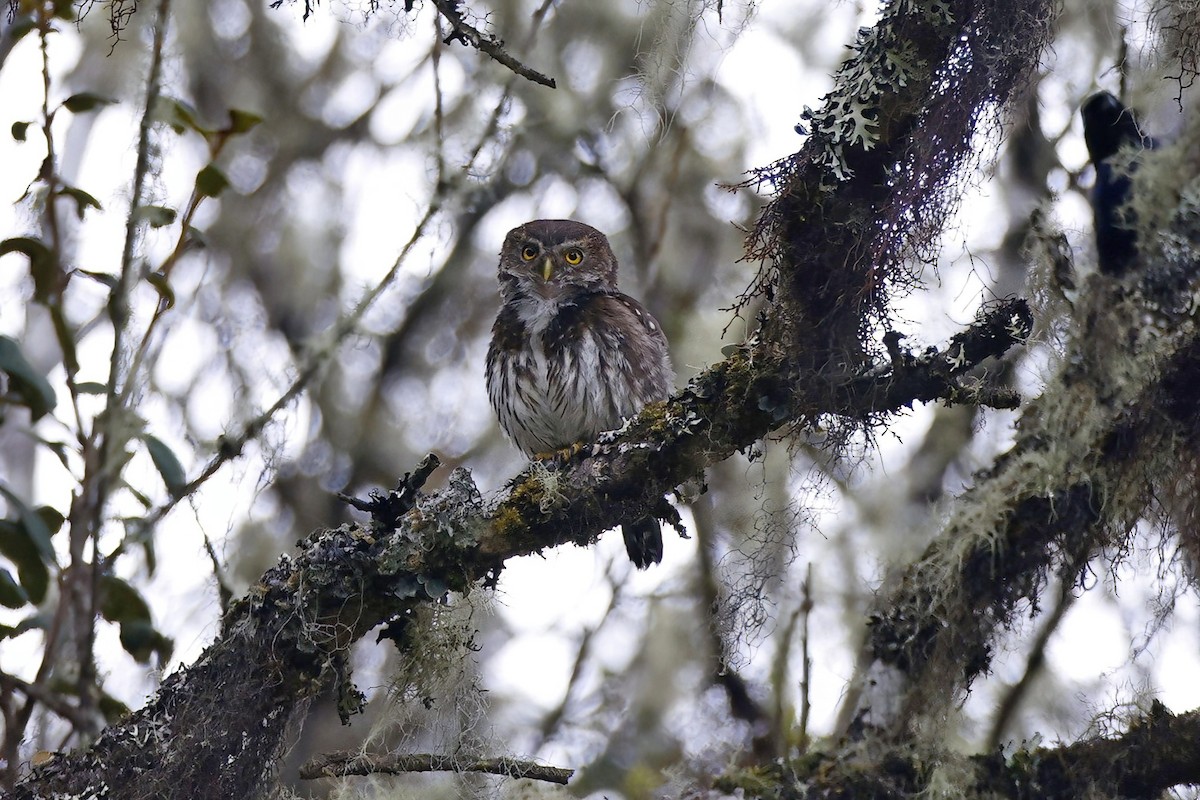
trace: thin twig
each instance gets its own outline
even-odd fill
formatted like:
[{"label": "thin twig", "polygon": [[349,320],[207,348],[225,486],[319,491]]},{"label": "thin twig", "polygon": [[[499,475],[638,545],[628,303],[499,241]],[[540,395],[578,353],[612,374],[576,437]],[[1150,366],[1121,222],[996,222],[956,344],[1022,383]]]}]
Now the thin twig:
[{"label": "thin twig", "polygon": [[377,774],[398,774],[412,772],[478,772],[516,778],[525,778],[566,785],[574,773],[573,769],[548,766],[509,757],[460,761],[457,757],[431,754],[387,754],[375,755],[345,752],[334,752],[314,757],[301,767],[299,772],[301,779]]},{"label": "thin twig", "polygon": [[539,738],[536,745],[535,752],[552,739],[567,713],[585,667],[593,652],[593,645],[598,634],[612,617],[622,598],[624,583],[616,580],[611,580],[612,588],[609,605],[596,625],[585,628],[579,638],[576,654],[566,688],[558,705],[550,712],[544,716],[539,727]]},{"label": "thin twig", "polygon": [[520,76],[550,88],[556,88],[555,80],[523,64],[512,56],[505,50],[501,41],[490,35],[482,32],[465,21],[459,9],[460,3],[453,0],[434,0],[434,4],[443,17],[451,24],[453,31],[443,42],[447,43],[457,40],[474,47]]},{"label": "thin twig", "polygon": [[987,738],[987,751],[994,752],[1000,745],[1003,736],[1021,703],[1029,693],[1035,679],[1041,674],[1045,661],[1046,649],[1051,639],[1074,601],[1073,584],[1068,581],[1064,581],[1055,605],[1050,612],[1031,645],[1026,661],[1026,667],[1020,679],[1008,689],[1000,701]]},{"label": "thin twig", "polygon": [[0,672],[0,688],[6,694],[16,690],[26,696],[28,702],[37,701],[61,718],[71,723],[74,730],[85,730],[93,725],[92,721],[86,718],[85,710],[67,700],[64,694],[51,690],[40,684],[29,682],[4,672]]},{"label": "thin twig", "polygon": [[357,327],[362,318],[382,294],[394,281],[409,254],[423,237],[427,228],[440,209],[440,198],[434,198],[389,270],[358,304],[352,312],[340,319],[326,337],[327,345],[312,347],[305,355],[299,372],[289,387],[267,408],[245,424],[239,433],[221,437],[217,452],[208,462],[199,474],[161,505],[149,512],[145,518],[148,525],[155,525],[181,500],[192,495],[228,461],[239,456],[246,445],[257,437],[279,411],[291,404],[304,390],[326,364],[328,353]]},{"label": "thin twig", "polygon": [[[85,469],[77,508],[72,507],[70,547],[72,571],[85,569],[84,551],[87,540],[92,540],[92,556],[89,573],[90,585],[83,604],[76,611],[80,704],[84,707],[94,701],[92,687],[95,682],[93,651],[99,582],[103,565],[98,540],[111,485],[119,478],[116,454],[124,448],[126,423],[121,413],[127,400],[121,392],[124,340],[130,315],[130,297],[142,274],[135,264],[134,252],[139,230],[137,210],[142,201],[145,183],[150,170],[152,112],[161,88],[162,63],[170,0],[160,0],[153,28],[152,52],[144,108],[140,122],[136,162],[119,277],[109,299],[109,311],[113,332],[104,410],[93,428],[89,447],[85,448]],[[127,380],[133,380],[132,374],[124,373]]]},{"label": "thin twig", "polygon": [[799,611],[800,615],[802,660],[801,667],[800,694],[799,739],[802,748],[806,750],[809,740],[808,726],[811,708],[811,673],[812,661],[809,648],[810,643],[809,626],[811,614],[814,604],[812,593],[812,565],[810,561],[806,568],[806,576],[802,586],[802,601]]},{"label": "thin twig", "polygon": [[709,616],[707,628],[710,650],[711,681],[725,691],[732,716],[748,723],[753,731],[753,748],[755,755],[767,759],[774,758],[782,745],[774,741],[774,732],[766,725],[767,714],[750,693],[748,684],[730,663],[729,646],[716,618],[721,602],[721,584],[714,556],[716,549],[716,525],[713,519],[711,500],[705,499],[692,505],[693,520],[697,541],[697,592],[701,606]]}]

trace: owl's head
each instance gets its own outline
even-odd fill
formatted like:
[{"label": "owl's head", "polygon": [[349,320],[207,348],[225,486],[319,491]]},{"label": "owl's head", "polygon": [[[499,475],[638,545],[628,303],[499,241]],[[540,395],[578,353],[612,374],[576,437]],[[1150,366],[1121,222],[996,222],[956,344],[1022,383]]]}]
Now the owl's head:
[{"label": "owl's head", "polygon": [[583,291],[616,288],[617,262],[605,235],[591,226],[572,220],[535,220],[509,231],[502,248],[499,266],[499,277],[503,293],[531,294],[546,300],[567,300]]}]

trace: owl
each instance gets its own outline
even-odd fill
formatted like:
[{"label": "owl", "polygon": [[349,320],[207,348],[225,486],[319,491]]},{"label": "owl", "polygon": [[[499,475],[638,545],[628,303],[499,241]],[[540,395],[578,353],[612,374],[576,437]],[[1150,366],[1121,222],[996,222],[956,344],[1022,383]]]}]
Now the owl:
[{"label": "owl", "polygon": [[[657,322],[639,302],[617,290],[617,261],[605,235],[591,226],[572,220],[535,220],[515,228],[506,235],[499,261],[501,308],[493,327],[486,368],[488,394],[504,432],[528,456],[550,453],[594,438],[600,432],[620,428],[623,418],[635,415],[648,403],[668,398],[674,379],[666,338]],[[640,569],[662,560],[663,545],[660,524],[651,516],[624,525],[622,531],[629,558]]]}]

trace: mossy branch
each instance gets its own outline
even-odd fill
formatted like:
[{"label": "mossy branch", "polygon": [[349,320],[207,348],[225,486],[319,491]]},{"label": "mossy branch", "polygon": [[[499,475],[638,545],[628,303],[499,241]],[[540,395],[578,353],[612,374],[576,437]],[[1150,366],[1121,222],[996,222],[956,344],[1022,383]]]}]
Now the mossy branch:
[{"label": "mossy branch", "polygon": [[[389,504],[386,522],[317,532],[301,542],[295,557],[286,556],[226,614],[222,634],[197,663],[169,677],[155,700],[122,724],[108,729],[90,752],[65,755],[38,769],[18,790],[17,797],[76,792],[95,786],[122,786],[130,797],[171,796],[169,787],[188,786],[188,798],[253,796],[266,776],[292,713],[326,684],[347,647],[384,621],[404,619],[416,604],[437,602],[447,591],[470,592],[479,581],[492,581],[508,559],[565,543],[588,544],[617,523],[653,511],[665,491],[784,424],[799,424],[847,409],[862,415],[889,414],[918,400],[940,381],[948,402],[959,392],[958,380],[977,360],[962,360],[959,338],[945,348],[894,364],[884,362],[855,374],[814,372],[794,381],[779,348],[765,342],[746,346],[699,377],[668,403],[652,406],[617,433],[607,435],[558,471],[536,463],[516,478],[499,504],[485,503],[465,470],[455,470],[443,492],[416,497],[411,477],[402,482],[413,507],[401,516]],[[984,318],[965,335],[990,340],[993,346],[971,351],[978,361],[1003,352],[1029,332],[1023,304],[1014,301]],[[177,748],[183,740],[206,743],[202,750]],[[996,323],[1024,319],[1022,325]]]},{"label": "mossy branch", "polygon": [[[1165,163],[1145,167],[1172,176],[1156,180],[1170,203],[1161,213],[1162,229],[1143,231],[1143,260],[1139,274],[1123,282],[1097,275],[1087,282],[1073,309],[1072,334],[1057,374],[1050,379],[1042,395],[1023,409],[1016,444],[957,501],[943,531],[891,590],[880,594],[874,605],[868,648],[876,662],[866,682],[888,689],[865,692],[859,706],[859,722],[900,737],[918,721],[940,720],[979,675],[990,668],[994,638],[1017,619],[1020,608],[1037,608],[1040,593],[1053,574],[1071,586],[1095,555],[1107,548],[1122,551],[1128,535],[1178,480],[1182,454],[1197,452],[1200,408],[1194,388],[1200,375],[1200,342],[1194,317],[1194,300],[1200,293],[1200,179],[1193,154],[1182,147],[1155,155]],[[898,688],[905,700],[897,706],[895,695]]]},{"label": "mossy branch", "polygon": [[314,757],[300,768],[300,777],[304,779],[358,775],[443,771],[460,772],[478,772],[518,779],[522,778],[566,785],[575,772],[571,769],[548,766],[524,760],[504,757],[485,759],[463,759],[451,756],[418,753],[408,754],[372,754],[337,752]]},{"label": "mossy branch", "polygon": [[1026,800],[1050,798],[1118,797],[1130,800],[1153,800],[1174,786],[1200,783],[1200,760],[1195,757],[1195,743],[1200,740],[1200,710],[1174,716],[1162,705],[1155,702],[1146,714],[1133,721],[1125,734],[1110,738],[1094,738],[1056,747],[1021,748],[1007,758],[1001,753],[971,756],[945,752],[935,756],[902,746],[829,754],[814,753],[800,759],[732,771],[715,780],[715,788],[727,793],[774,800],[796,797],[836,799],[865,798],[899,800],[916,796]]}]

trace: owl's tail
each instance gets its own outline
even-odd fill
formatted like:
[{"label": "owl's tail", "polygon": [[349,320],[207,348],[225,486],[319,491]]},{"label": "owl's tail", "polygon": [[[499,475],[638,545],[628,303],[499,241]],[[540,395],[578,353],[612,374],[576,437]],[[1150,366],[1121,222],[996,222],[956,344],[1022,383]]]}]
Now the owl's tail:
[{"label": "owl's tail", "polygon": [[622,533],[627,552],[632,563],[639,569],[644,569],[660,562],[663,556],[663,542],[660,522],[653,517],[648,516],[631,523],[627,523],[622,526]]}]

